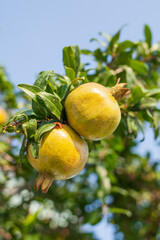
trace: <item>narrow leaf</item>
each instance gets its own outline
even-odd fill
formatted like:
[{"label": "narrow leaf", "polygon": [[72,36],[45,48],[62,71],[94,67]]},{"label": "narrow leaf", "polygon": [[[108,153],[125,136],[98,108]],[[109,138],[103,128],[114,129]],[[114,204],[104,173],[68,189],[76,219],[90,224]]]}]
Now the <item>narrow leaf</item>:
[{"label": "narrow leaf", "polygon": [[126,78],[127,86],[131,89],[133,89],[135,87],[136,83],[136,76],[132,68],[128,67],[129,66],[124,66],[123,69],[125,70],[126,74]]},{"label": "narrow leaf", "polygon": [[51,124],[46,124],[40,127],[36,132],[35,136],[34,137],[36,142],[39,142],[43,134],[51,130],[55,127],[55,124],[53,123],[49,123]]},{"label": "narrow leaf", "polygon": [[81,54],[88,55],[92,55],[92,51],[86,49],[82,49],[81,52]]},{"label": "narrow leaf", "polygon": [[153,88],[155,89],[149,89],[147,95],[148,96],[150,97],[155,95],[160,94],[160,89]]},{"label": "narrow leaf", "polygon": [[136,102],[139,102],[146,94],[142,89],[140,86],[136,86],[132,91],[131,93],[134,104]]},{"label": "narrow leaf", "polygon": [[62,105],[64,103],[65,99],[71,90],[72,86],[79,80],[85,81],[84,80],[86,79],[83,77],[78,77],[76,78],[75,78],[72,82],[68,88],[67,86],[65,93],[64,94],[64,98],[63,96],[61,103],[62,101]]},{"label": "narrow leaf", "polygon": [[71,46],[69,46],[64,48],[63,49],[63,60],[64,66],[66,66],[73,69],[76,74],[76,62],[73,50]]},{"label": "narrow leaf", "polygon": [[40,143],[33,141],[29,144],[30,148],[31,154],[35,159],[37,159],[39,155]]},{"label": "narrow leaf", "polygon": [[147,98],[142,98],[142,100],[140,102],[139,109],[142,109],[140,110],[150,108],[152,107],[154,107],[158,104],[157,103],[156,99],[149,97]]},{"label": "narrow leaf", "polygon": [[59,99],[58,101],[52,94],[52,101],[50,97],[50,96],[47,95],[51,95],[51,94],[43,92],[40,92],[36,94],[38,95],[36,96],[40,97],[43,102],[43,103],[47,109],[50,114],[54,116],[58,119],[60,120],[61,118],[61,109],[58,108],[62,105],[58,103]]},{"label": "narrow leaf", "polygon": [[32,98],[32,101],[33,99],[36,103],[37,101],[36,96],[36,92],[37,93],[41,91],[43,90],[39,87],[37,86],[32,85],[34,86],[26,84],[19,84],[18,87],[20,89],[26,93],[26,94]]},{"label": "narrow leaf", "polygon": [[13,115],[11,116],[6,124],[7,125],[11,122],[13,122],[17,116],[19,120],[22,120],[27,118],[28,117],[36,117],[36,116],[32,109],[26,109],[28,110],[23,110],[19,111]]},{"label": "narrow leaf", "polygon": [[118,40],[120,36],[121,28],[111,39],[111,40],[108,46],[108,51],[109,49],[112,53],[114,45]]},{"label": "narrow leaf", "polygon": [[131,118],[128,114],[127,119],[128,132],[131,134],[132,134],[136,136],[138,131],[138,127],[137,127],[135,119],[136,121],[136,119],[132,117]]},{"label": "narrow leaf", "polygon": [[117,50],[118,52],[122,52],[129,48],[131,48],[135,47],[136,44],[128,40],[125,41],[118,44],[118,49]]},{"label": "narrow leaf", "polygon": [[39,95],[40,97],[40,95],[43,96],[47,97],[51,102],[55,104],[55,105],[59,110],[60,111],[61,111],[63,107],[60,101],[59,95],[57,98],[57,95],[50,94],[46,92],[40,92]]},{"label": "narrow leaf", "polygon": [[28,134],[29,138],[35,137],[33,136],[35,135],[37,128],[37,120],[36,119],[32,119],[30,120],[29,121],[29,125]]},{"label": "narrow leaf", "polygon": [[74,70],[73,69],[66,66],[65,67],[66,76],[72,81],[74,80],[76,75],[75,74]]},{"label": "narrow leaf", "polygon": [[149,49],[151,46],[152,38],[152,34],[150,29],[148,25],[145,25],[144,30],[145,38],[146,44],[147,42]]},{"label": "narrow leaf", "polygon": [[76,65],[76,74],[77,74],[79,69],[80,63],[80,50],[78,45],[76,45],[72,46],[72,47],[74,54]]},{"label": "narrow leaf", "polygon": [[26,137],[26,138],[30,138],[34,137],[34,136],[36,132],[37,126],[37,120],[36,119],[33,119],[29,120],[29,121],[22,124],[22,128]]},{"label": "narrow leaf", "polygon": [[68,88],[69,87],[65,84],[61,85],[58,89],[58,95],[59,95],[62,100],[66,94],[66,92]]},{"label": "narrow leaf", "polygon": [[40,73],[34,84],[34,85],[39,87],[43,90],[45,90],[47,85],[47,81],[52,73],[53,73],[53,70],[46,70],[48,71],[44,71]]},{"label": "narrow leaf", "polygon": [[124,214],[128,216],[129,217],[133,216],[132,215],[131,211],[125,209],[119,208],[109,208],[109,212],[115,213],[118,214]]},{"label": "narrow leaf", "polygon": [[45,118],[47,115],[46,109],[42,106],[44,105],[40,103],[42,102],[38,101],[40,100],[38,99],[37,98],[38,104],[34,101],[32,101],[32,108],[35,114],[41,119],[41,118]]},{"label": "narrow leaf", "polygon": [[26,137],[24,136],[20,150],[19,154],[20,160],[20,165],[22,165],[22,159],[27,149],[26,142]]},{"label": "narrow leaf", "polygon": [[131,59],[129,63],[129,66],[135,71],[140,74],[147,74],[148,70],[145,64],[145,63],[139,61],[134,59]]}]

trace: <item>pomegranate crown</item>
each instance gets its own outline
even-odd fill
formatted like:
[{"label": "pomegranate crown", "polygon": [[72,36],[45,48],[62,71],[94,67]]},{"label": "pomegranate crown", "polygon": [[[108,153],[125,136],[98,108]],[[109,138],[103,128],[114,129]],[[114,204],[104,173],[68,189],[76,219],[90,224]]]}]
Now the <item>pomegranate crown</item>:
[{"label": "pomegranate crown", "polygon": [[130,93],[130,92],[129,88],[123,88],[125,87],[127,83],[120,83],[120,79],[119,77],[115,86],[109,89],[110,92],[114,98],[118,101],[122,99],[124,97]]}]

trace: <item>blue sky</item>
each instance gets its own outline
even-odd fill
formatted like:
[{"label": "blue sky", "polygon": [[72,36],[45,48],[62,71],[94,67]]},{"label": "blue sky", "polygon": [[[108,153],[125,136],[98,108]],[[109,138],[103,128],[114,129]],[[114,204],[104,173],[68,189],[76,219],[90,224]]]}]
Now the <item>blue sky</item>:
[{"label": "blue sky", "polygon": [[[6,68],[10,78],[15,85],[22,83],[33,84],[36,74],[43,70],[53,69],[54,71],[62,74],[64,73],[62,61],[62,50],[64,46],[77,44],[82,48],[94,49],[97,43],[90,43],[89,40],[93,37],[97,37],[99,32],[106,32],[112,35],[124,24],[129,24],[122,30],[121,40],[128,39],[135,41],[143,38],[143,28],[144,24],[148,24],[151,28],[153,33],[153,42],[160,41],[160,33],[159,26],[160,20],[159,16],[160,0],[146,1],[148,0],[136,0],[132,1],[126,0],[114,0],[110,1],[106,0],[83,0],[79,1],[75,0],[61,0],[57,1],[51,0],[1,0],[0,6],[1,10],[0,19],[0,64],[3,64]],[[113,230],[111,226],[107,225],[103,222],[94,228],[99,240],[113,240]],[[146,141],[142,143],[140,152],[144,154],[146,145],[150,146],[154,156],[157,157],[157,146],[149,144],[151,137],[153,140],[152,132],[148,130]]]},{"label": "blue sky", "polygon": [[51,0],[15,0],[1,0],[0,29],[0,63],[3,63],[6,67],[12,81],[16,84],[23,82],[26,83],[33,83],[36,74],[43,70],[52,69],[59,73],[63,73],[62,56],[62,48],[67,45],[77,44],[82,48],[94,48],[95,44],[88,41],[93,37],[97,37],[99,32],[106,32],[113,35],[120,27],[127,23],[130,24],[123,29],[121,39],[127,39],[138,40],[143,38],[143,26],[145,22],[150,25],[152,29],[155,41],[159,40],[159,10],[160,4],[158,0],[154,0],[152,5],[150,1],[142,0],[129,1],[127,0],[114,0],[110,1],[106,0],[83,0],[79,1],[75,0],[61,0],[57,1]]}]

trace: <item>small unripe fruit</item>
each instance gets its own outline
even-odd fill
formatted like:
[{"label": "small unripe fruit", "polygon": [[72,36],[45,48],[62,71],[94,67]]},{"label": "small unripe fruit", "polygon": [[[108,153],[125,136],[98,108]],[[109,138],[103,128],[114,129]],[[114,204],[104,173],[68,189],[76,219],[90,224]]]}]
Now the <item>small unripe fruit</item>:
[{"label": "small unripe fruit", "polygon": [[4,124],[7,120],[7,115],[6,111],[2,108],[0,108],[0,125]]},{"label": "small unripe fruit", "polygon": [[39,172],[39,176],[37,178],[34,186],[38,189],[41,185],[42,192],[46,193],[51,184],[54,179],[58,180],[58,179],[62,180],[71,178],[77,175],[84,167],[88,158],[88,146],[84,139],[83,139],[71,128],[67,124],[63,124],[61,129],[60,125],[59,125],[49,132],[44,134],[41,141],[41,147],[40,145],[39,156],[36,160],[31,154],[30,147],[28,144],[27,157],[28,155],[28,160],[33,167]]}]

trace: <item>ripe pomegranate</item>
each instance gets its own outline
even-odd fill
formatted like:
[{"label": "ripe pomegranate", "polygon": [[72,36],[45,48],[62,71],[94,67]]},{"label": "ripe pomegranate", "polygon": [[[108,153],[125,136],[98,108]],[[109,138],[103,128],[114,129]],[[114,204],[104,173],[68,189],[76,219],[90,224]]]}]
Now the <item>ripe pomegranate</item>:
[{"label": "ripe pomegranate", "polygon": [[45,133],[41,140],[41,144],[39,152],[39,156],[37,160],[31,155],[30,146],[28,144],[27,154],[28,160],[30,163],[39,173],[34,186],[38,190],[41,185],[42,192],[46,193],[48,190],[54,179],[60,179],[62,180],[71,178],[75,176],[83,169],[88,158],[88,146],[84,139],[81,138],[72,128],[65,124],[58,124],[55,128],[47,133]]},{"label": "ripe pomegranate", "polygon": [[118,79],[117,83],[113,88],[108,89],[100,84],[92,82],[83,84],[78,87],[69,93],[70,94],[66,97],[65,104],[65,108],[68,121],[71,127],[78,133],[86,139],[94,141],[99,140],[106,137],[110,135],[114,132],[117,127],[119,123],[121,118],[121,114],[119,106],[116,100],[120,100],[122,97],[130,92],[128,88],[123,88],[127,83],[119,83],[121,79]]},{"label": "ripe pomegranate", "polygon": [[7,115],[6,111],[2,108],[0,108],[0,125],[4,124],[7,120]]}]

